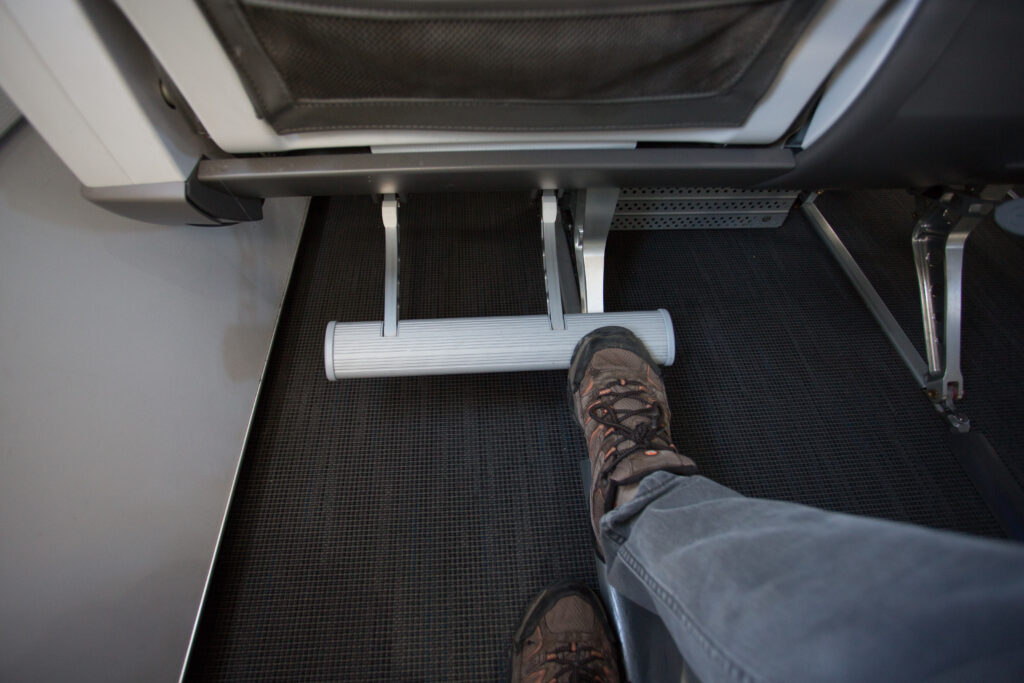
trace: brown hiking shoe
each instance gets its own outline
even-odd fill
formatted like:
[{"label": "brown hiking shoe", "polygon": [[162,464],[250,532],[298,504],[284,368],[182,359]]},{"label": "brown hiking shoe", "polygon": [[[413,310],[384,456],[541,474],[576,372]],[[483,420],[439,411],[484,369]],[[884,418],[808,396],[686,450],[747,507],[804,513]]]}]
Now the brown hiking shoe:
[{"label": "brown hiking shoe", "polygon": [[641,478],[654,471],[663,470],[679,474],[695,474],[698,468],[692,460],[678,452],[670,437],[670,411],[660,370],[641,341],[630,330],[620,327],[604,327],[591,332],[577,344],[569,370],[569,391],[573,411],[586,436],[591,466],[591,490],[590,505],[592,524],[599,555],[604,558],[600,542],[599,520],[603,514],[615,507],[623,487],[631,494]]},{"label": "brown hiking shoe", "polygon": [[549,683],[564,683],[579,681],[598,683],[616,683],[620,681],[617,651],[613,643],[613,635],[599,599],[586,587],[564,583],[545,589],[531,604],[514,636],[511,669],[512,682]]}]

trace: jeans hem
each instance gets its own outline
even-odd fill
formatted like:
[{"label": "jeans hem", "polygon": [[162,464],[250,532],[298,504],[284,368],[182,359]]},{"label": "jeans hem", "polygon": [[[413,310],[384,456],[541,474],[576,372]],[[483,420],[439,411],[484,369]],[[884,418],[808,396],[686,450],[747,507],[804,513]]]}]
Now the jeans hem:
[{"label": "jeans hem", "polygon": [[622,562],[648,589],[651,596],[655,597],[670,610],[693,637],[712,661],[718,664],[730,678],[741,683],[753,683],[762,680],[752,674],[733,657],[728,654],[697,626],[695,621],[686,613],[681,604],[670,592],[647,572],[637,558],[624,545],[617,549],[615,558]]}]

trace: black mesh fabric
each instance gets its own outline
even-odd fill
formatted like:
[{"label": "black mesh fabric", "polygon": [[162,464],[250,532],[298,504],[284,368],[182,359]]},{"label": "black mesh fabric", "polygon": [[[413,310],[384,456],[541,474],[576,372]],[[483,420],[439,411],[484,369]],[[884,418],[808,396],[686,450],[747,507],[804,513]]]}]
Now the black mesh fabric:
[{"label": "black mesh fabric", "polygon": [[[322,346],[326,321],[378,320],[382,314],[383,236],[379,207],[366,197],[315,201],[310,212],[188,669],[188,680],[250,681],[255,680],[504,680],[510,639],[525,604],[544,585],[562,579],[595,581],[588,522],[577,465],[586,448],[566,405],[565,372],[325,381]],[[677,336],[677,363],[665,371],[676,440],[708,476],[743,493],[983,535],[1000,535],[999,527],[950,452],[942,420],[924,399],[864,305],[809,224],[796,213],[778,230],[613,232],[609,238],[606,298],[609,310],[669,309]],[[545,312],[538,205],[527,194],[414,196],[400,209],[403,318],[536,314]],[[968,252],[968,391],[985,398],[972,414],[1006,458],[1021,458],[1022,422],[1012,412],[1021,402],[1020,334],[1024,303],[1016,270],[1024,246],[987,223]],[[822,197],[822,208],[841,231],[866,235],[857,253],[868,261],[889,264],[890,293],[914,302],[913,269],[878,250],[910,251],[907,207],[885,192]]]},{"label": "black mesh fabric", "polygon": [[[203,0],[204,6],[265,115],[280,131],[360,125],[373,128],[405,115],[409,126],[418,127],[437,119],[439,127],[532,128],[535,117],[516,107],[529,106],[550,113],[542,127],[604,127],[627,109],[632,112],[621,125],[649,126],[650,111],[636,107],[645,102],[670,110],[668,121],[659,112],[657,125],[685,122],[695,102],[732,94],[731,105],[721,109],[723,125],[739,121],[767,85],[786,49],[812,13],[817,0],[732,0],[590,5],[566,2],[529,7],[523,3],[442,3],[427,10],[419,3],[293,2],[289,0]],[[590,105],[591,113],[570,122],[558,118],[560,111],[551,104]],[[770,62],[751,73],[751,66],[763,60]],[[478,107],[502,104],[492,111]],[[748,75],[757,83],[742,83]]]},{"label": "black mesh fabric", "polygon": [[305,13],[279,7],[243,6],[251,26],[297,100],[429,98],[433,99],[593,100],[714,94],[727,87],[743,73],[778,18],[784,3],[770,3],[673,12],[525,18],[490,18],[467,12],[465,18],[368,18]]}]

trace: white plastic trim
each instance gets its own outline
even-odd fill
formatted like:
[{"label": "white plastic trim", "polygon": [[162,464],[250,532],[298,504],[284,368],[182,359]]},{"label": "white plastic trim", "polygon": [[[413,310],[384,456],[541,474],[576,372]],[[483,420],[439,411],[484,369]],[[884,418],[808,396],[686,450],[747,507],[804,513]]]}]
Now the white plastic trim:
[{"label": "white plastic trim", "polygon": [[31,122],[34,127],[82,183],[89,185],[124,185],[132,181],[84,118],[78,114],[74,104],[48,69],[4,3],[0,3],[0,84]]},{"label": "white plastic trim", "polygon": [[124,77],[79,4],[73,0],[0,0],[0,83],[23,112],[84,185],[94,187],[184,180],[191,168],[184,168],[136,99]]}]

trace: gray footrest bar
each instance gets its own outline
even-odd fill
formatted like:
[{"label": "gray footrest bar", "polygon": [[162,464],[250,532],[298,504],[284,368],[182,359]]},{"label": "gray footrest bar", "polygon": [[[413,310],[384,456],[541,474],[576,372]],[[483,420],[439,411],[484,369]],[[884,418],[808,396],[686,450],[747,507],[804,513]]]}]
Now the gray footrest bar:
[{"label": "gray footrest bar", "polygon": [[456,374],[568,369],[574,347],[582,337],[597,328],[610,325],[627,327],[641,339],[659,364],[670,365],[675,361],[675,339],[671,319],[667,311],[660,309],[654,311],[564,315],[565,330],[553,330],[547,315],[419,320],[403,320],[398,323],[398,334],[392,337],[382,336],[382,322],[328,323],[325,339],[325,368],[329,381],[344,378]]}]

